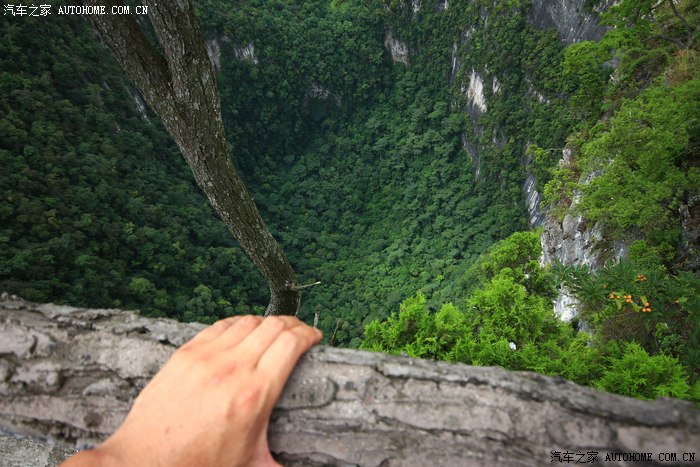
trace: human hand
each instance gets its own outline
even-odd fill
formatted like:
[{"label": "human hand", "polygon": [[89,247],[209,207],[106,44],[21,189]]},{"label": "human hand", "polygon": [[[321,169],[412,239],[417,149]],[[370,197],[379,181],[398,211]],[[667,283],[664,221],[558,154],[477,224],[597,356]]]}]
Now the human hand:
[{"label": "human hand", "polygon": [[271,412],[300,356],[321,339],[321,332],[290,316],[261,317],[251,316],[238,316],[222,320],[205,329],[177,350],[136,399],[122,426],[98,448],[80,453],[67,461],[63,467],[89,465],[208,466],[266,466],[277,465],[268,450],[267,431]]}]

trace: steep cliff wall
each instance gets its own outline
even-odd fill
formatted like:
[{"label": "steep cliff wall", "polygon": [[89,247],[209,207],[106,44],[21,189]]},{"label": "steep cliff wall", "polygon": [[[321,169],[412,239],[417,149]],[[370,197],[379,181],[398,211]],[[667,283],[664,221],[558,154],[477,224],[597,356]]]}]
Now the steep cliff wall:
[{"label": "steep cliff wall", "polygon": [[[529,223],[531,227],[543,226],[543,232],[541,240],[543,252],[542,264],[551,264],[557,262],[571,266],[586,265],[595,270],[607,259],[614,259],[618,260],[626,254],[625,244],[618,243],[601,248],[602,228],[600,224],[590,225],[583,217],[567,213],[562,220],[551,213],[543,212],[539,204],[541,198],[535,176],[528,172],[523,188],[529,215]],[[599,24],[599,14],[615,4],[615,0],[607,0],[600,2],[593,10],[585,8],[585,0],[533,0],[529,17],[530,22],[543,29],[554,28],[562,41],[569,44],[587,40],[598,41],[608,29]],[[554,302],[554,311],[561,319],[568,321],[578,314],[577,301],[565,288],[561,288]],[[571,150],[564,149],[560,164],[571,164]],[[573,211],[580,201],[580,192],[572,201],[568,211]],[[534,89],[539,98],[545,99]]]},{"label": "steep cliff wall", "polygon": [[606,0],[602,2],[593,10],[587,9],[585,5],[585,0],[532,0],[529,19],[533,24],[543,29],[554,28],[562,40],[568,44],[588,40],[598,41],[606,31],[606,27],[599,25],[598,14],[615,4],[615,0]]},{"label": "steep cliff wall", "polygon": [[[691,404],[677,400],[641,401],[603,393],[555,378],[488,367],[473,367],[318,346],[302,358],[274,412],[269,432],[271,449],[286,466],[512,465],[542,465],[553,461],[553,451],[594,453],[600,461],[610,452],[693,452],[700,443],[700,411]],[[65,306],[32,304],[3,294],[0,304],[0,428],[14,436],[0,436],[0,465],[54,465],[73,451],[62,446],[91,445],[105,438],[121,423],[135,395],[177,347],[202,326],[143,318],[130,311],[82,309]],[[15,438],[19,435],[58,440],[59,446]],[[627,465],[611,462],[605,465]]]},{"label": "steep cliff wall", "polygon": [[[464,134],[462,138],[464,150],[469,153],[478,182],[481,169],[481,155],[486,149],[484,145],[472,140],[482,138],[485,131],[480,118],[487,113],[490,105],[489,99],[494,99],[501,90],[502,86],[497,76],[489,71],[489,63],[474,68],[474,64],[466,63],[459,51],[474,46],[470,39],[476,32],[491,28],[492,14],[487,8],[482,8],[478,21],[463,30],[460,36],[453,44],[451,57],[452,63],[449,80],[451,84],[458,80],[461,92],[466,98],[465,112],[470,116],[473,137],[471,141]],[[529,23],[541,29],[554,29],[563,43],[569,44],[586,40],[599,40],[608,28],[599,24],[599,14],[615,4],[614,0],[601,1],[593,8],[587,7],[585,0],[533,0],[527,11]],[[531,228],[542,225],[546,217],[539,207],[540,196],[535,175],[528,171],[522,185],[522,189],[529,216],[528,223]],[[526,87],[523,91],[529,99],[536,99],[538,103],[548,106],[552,103],[542,89],[538,89],[538,83],[529,76],[525,76]],[[495,128],[492,144],[498,146],[504,145],[500,138],[501,128]],[[520,92],[516,89],[507,89],[505,93]],[[488,85],[491,92],[485,92]],[[525,160],[526,169],[529,161]],[[444,11],[439,8],[435,11]]]},{"label": "steep cliff wall", "polygon": [[[585,0],[532,0],[528,20],[534,25],[542,29],[555,29],[559,38],[566,44],[570,44],[587,40],[596,41],[603,36],[608,28],[599,24],[599,14],[615,4],[616,0],[606,0],[599,3],[592,9],[585,7]],[[568,238],[575,234],[571,231],[565,232],[555,226],[555,220],[548,217],[541,211],[539,204],[541,197],[534,174],[528,172],[523,187],[523,191],[529,215],[529,227],[537,227],[546,223],[545,230],[551,231],[550,236]],[[543,248],[546,242],[549,253],[545,253],[544,262],[550,262],[552,255],[557,256],[557,245],[566,245],[563,241],[551,241],[543,237]],[[533,87],[531,91],[541,103],[547,100],[538,90]],[[566,298],[560,297],[555,307],[559,314],[563,310],[561,301],[567,302],[571,297]]]},{"label": "steep cliff wall", "polygon": [[[582,215],[572,214],[580,202],[581,194],[577,189],[562,220],[557,215],[550,211],[541,216],[543,229],[541,238],[542,252],[542,264],[551,265],[557,262],[567,266],[579,266],[584,265],[595,271],[609,260],[618,261],[627,255],[627,243],[618,241],[605,244],[600,221],[591,225]],[[579,301],[563,286],[559,291],[554,303],[555,314],[565,321],[569,321],[578,314]],[[565,148],[559,166],[573,164],[571,150]],[[583,182],[588,182],[596,174],[589,174]]]}]

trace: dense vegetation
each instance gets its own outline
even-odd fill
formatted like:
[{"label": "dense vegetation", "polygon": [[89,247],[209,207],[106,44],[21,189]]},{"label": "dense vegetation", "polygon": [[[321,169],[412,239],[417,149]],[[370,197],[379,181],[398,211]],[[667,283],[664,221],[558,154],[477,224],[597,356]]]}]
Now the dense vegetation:
[{"label": "dense vegetation", "polygon": [[[489,2],[455,2],[446,13],[423,8],[416,18],[410,8],[387,9],[381,3],[337,2],[305,2],[302,6],[281,2],[246,2],[230,13],[202,7],[207,36],[217,39],[222,51],[220,80],[226,127],[231,130],[235,158],[276,236],[284,245],[303,282],[319,279],[324,285],[304,295],[302,317],[309,320],[319,311],[322,328],[330,335],[338,324],[337,343],[358,346],[364,324],[385,316],[406,297],[421,289],[433,304],[459,299],[470,284],[463,278],[472,262],[493,242],[527,227],[521,189],[524,173],[522,159],[527,141],[547,146],[562,145],[567,123],[561,116],[562,102],[545,105],[534,96],[531,82],[558,75],[563,51],[553,33],[537,30],[527,23],[524,9],[501,6],[489,13],[490,28],[482,28],[482,8],[492,8]],[[475,126],[464,110],[468,100],[458,87],[469,79],[473,66],[451,69],[453,43],[470,26],[476,32],[458,47],[456,53],[483,73],[489,88],[496,78],[506,92],[490,93],[489,108]],[[392,62],[384,45],[387,24],[393,24],[393,34],[411,49],[410,66]],[[223,60],[252,42],[256,60]],[[479,151],[478,160],[472,160],[462,148],[461,138],[464,134]],[[311,98],[307,92],[315,85],[332,93],[327,99]],[[494,43],[504,45],[500,50],[488,46]]]},{"label": "dense vegetation", "polygon": [[[423,294],[408,300],[387,321],[368,324],[363,348],[476,364],[490,364],[563,376],[577,382],[626,395],[643,398],[670,396],[700,401],[700,282],[681,240],[679,206],[696,204],[700,179],[698,145],[700,138],[700,80],[694,29],[700,10],[683,1],[675,12],[670,4],[624,1],[603,15],[603,20],[614,27],[598,42],[582,42],[565,49],[561,86],[568,94],[572,134],[566,139],[573,157],[557,165],[558,151],[533,145],[529,149],[540,181],[545,181],[544,198],[553,215],[583,214],[589,222],[601,222],[605,242],[621,240],[628,244],[628,257],[616,264],[611,263],[596,272],[583,266],[543,268],[536,262],[541,253],[537,233],[517,233],[495,246],[475,264],[471,279],[480,285],[455,306],[446,303],[436,314],[428,312]],[[572,327],[552,317],[553,285],[567,288],[579,301],[580,312]]]},{"label": "dense vegetation", "polygon": [[[700,12],[688,2],[679,2],[679,16],[668,6],[624,0],[604,18],[616,26],[600,42],[584,42],[564,48],[552,31],[537,30],[527,22],[529,1],[452,0],[447,10],[427,6],[414,13],[410,2],[203,0],[197,3],[208,46],[218,57],[222,109],[234,159],[272,231],[286,251],[302,282],[319,279],[324,285],[304,292],[302,318],[310,322],[318,311],[322,328],[332,343],[457,361],[539,371],[632,396],[698,398],[700,311],[697,271],[680,272],[678,205],[690,203],[698,188],[699,87],[696,45],[683,20],[697,25]],[[232,313],[260,312],[266,302],[265,284],[211,210],[157,119],[139,108],[138,96],[104,48],[93,39],[88,23],[78,17],[12,18],[0,32],[0,196],[0,287],[34,301],[57,301],[80,305],[138,308],[148,314],[209,322]],[[564,216],[577,189],[582,195],[577,210],[592,222],[603,221],[607,241],[629,240],[629,259],[593,273],[582,268],[541,268],[538,231],[528,232],[521,185],[528,169],[536,174],[552,214]],[[581,300],[581,325],[562,323],[551,313],[555,287],[565,285]],[[409,64],[394,63],[384,43],[389,31],[407,46]],[[477,74],[482,83],[487,110],[476,110],[466,89]],[[563,146],[573,149],[570,164],[557,164]],[[582,184],[593,171],[600,175]]]},{"label": "dense vegetation", "polygon": [[149,115],[139,113],[131,89],[118,66],[93,39],[88,23],[79,17],[5,18],[0,46],[0,197],[0,288],[38,302],[53,300],[74,304],[107,307],[137,307],[146,312],[189,320],[198,319],[209,320],[248,310],[247,304],[265,303],[265,289],[261,277],[238,248],[192,180],[189,170],[165,132]]},{"label": "dense vegetation", "polygon": [[[644,269],[638,263],[624,262],[592,274],[584,268],[542,268],[539,263],[541,252],[539,231],[517,233],[495,245],[474,266],[479,285],[468,297],[457,305],[446,303],[436,313],[428,309],[424,295],[420,293],[402,303],[400,309],[383,322],[375,321],[366,326],[362,348],[477,365],[496,365],[515,370],[528,370],[550,375],[558,375],[579,383],[638,398],[675,397],[700,401],[700,382],[690,376],[697,373],[700,363],[697,336],[700,279],[689,273],[669,277],[656,271],[647,276],[636,272]],[[581,317],[587,325],[585,331],[554,316],[551,303],[555,293],[553,283],[566,284],[582,300],[584,307]]]}]

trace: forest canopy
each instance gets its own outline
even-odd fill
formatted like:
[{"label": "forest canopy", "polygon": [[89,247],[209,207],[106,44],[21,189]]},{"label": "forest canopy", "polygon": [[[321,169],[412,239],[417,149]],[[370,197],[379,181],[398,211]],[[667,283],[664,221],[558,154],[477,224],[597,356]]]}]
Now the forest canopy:
[{"label": "forest canopy", "polygon": [[[700,400],[698,270],[682,235],[682,206],[696,214],[700,184],[697,27],[700,12],[694,2],[620,2],[599,18],[610,29],[601,40],[564,45],[554,31],[537,29],[528,20],[530,1],[453,0],[445,8],[401,2],[339,0],[226,2],[204,0],[195,2],[218,81],[224,122],[234,161],[262,215],[292,263],[300,283],[321,280],[322,286],[303,292],[300,318],[310,323],[317,312],[328,343],[456,361],[538,371],[636,397],[674,396]],[[82,17],[6,17],[0,36],[0,288],[37,302],[51,301],[82,306],[136,308],[146,315],[209,323],[231,314],[262,313],[268,299],[265,283],[208,204],[169,136]],[[569,213],[601,224],[605,242],[627,242],[626,260],[597,269],[540,265],[539,230],[530,230],[522,184],[532,174],[543,197],[541,210],[561,220]],[[552,312],[552,299],[566,286],[580,302],[579,318],[564,324]],[[390,37],[403,47],[404,59],[395,60]],[[569,164],[559,162],[564,146],[572,152]],[[477,88],[484,106],[473,104]],[[585,2],[592,12],[601,2]],[[570,212],[574,197],[581,202]]]}]

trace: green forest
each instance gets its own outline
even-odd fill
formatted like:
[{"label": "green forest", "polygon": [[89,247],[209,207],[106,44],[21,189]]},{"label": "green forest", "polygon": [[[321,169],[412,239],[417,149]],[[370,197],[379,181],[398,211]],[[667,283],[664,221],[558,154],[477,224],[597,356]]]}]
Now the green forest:
[{"label": "green forest", "polygon": [[[693,1],[623,0],[598,16],[608,30],[600,40],[564,44],[553,30],[538,29],[529,22],[530,0],[451,0],[447,8],[396,0],[231,1],[197,0],[196,5],[206,43],[216,67],[224,121],[232,158],[271,231],[288,256],[301,282],[321,281],[322,285],[303,291],[300,318],[310,324],[317,313],[326,344],[555,375],[604,390],[639,398],[674,397],[700,402],[700,267],[697,257],[700,198],[700,122],[699,5]],[[172,140],[83,17],[50,15],[45,17],[5,17],[0,38],[0,289],[32,301],[139,310],[143,315],[209,323],[230,315],[263,312],[269,298],[266,283],[209,205]],[[598,268],[542,263],[541,228],[530,229],[522,186],[528,174],[536,175],[543,213],[559,221],[572,214],[602,227],[601,247],[623,241],[627,254]],[[579,313],[571,323],[555,317],[552,302],[563,287],[577,298]],[[475,110],[470,91],[477,72],[482,83],[483,107]],[[387,48],[390,38],[400,39],[406,53],[398,61]],[[586,0],[585,6],[593,16],[602,1]],[[563,147],[572,155],[561,163]]]}]

